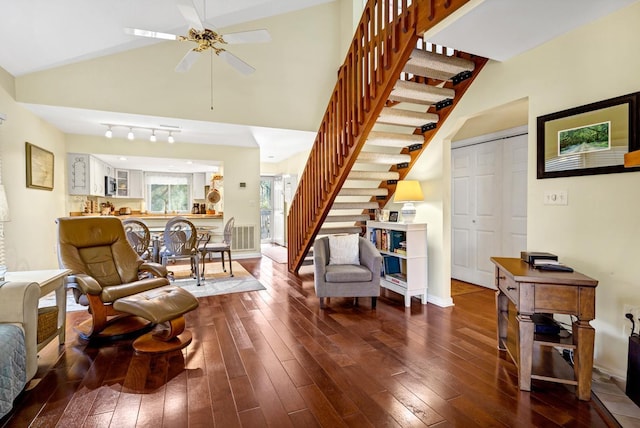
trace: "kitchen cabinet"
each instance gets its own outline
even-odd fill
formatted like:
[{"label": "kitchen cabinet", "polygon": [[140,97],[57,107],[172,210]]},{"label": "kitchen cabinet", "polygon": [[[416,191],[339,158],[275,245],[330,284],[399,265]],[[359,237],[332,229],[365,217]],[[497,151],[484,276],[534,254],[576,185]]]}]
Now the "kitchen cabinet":
[{"label": "kitchen cabinet", "polygon": [[192,185],[193,199],[205,199],[205,191],[206,173],[193,173]]},{"label": "kitchen cabinet", "polygon": [[402,223],[367,221],[367,237],[373,243],[383,256],[383,262],[384,273],[380,281],[381,286],[403,295],[405,300],[405,306],[410,307],[411,297],[415,295],[420,296],[423,304],[427,305],[428,271],[427,244],[427,223]]},{"label": "kitchen cabinet", "polygon": [[144,178],[142,170],[129,170],[129,198],[144,199]]},{"label": "kitchen cabinet", "polygon": [[129,171],[122,169],[116,169],[116,197],[129,197]]},{"label": "kitchen cabinet", "polygon": [[143,199],[143,175],[141,170],[116,169],[115,172],[117,194],[116,192],[116,197],[123,198],[132,198]]},{"label": "kitchen cabinet", "polygon": [[107,164],[96,158],[88,154],[74,153],[67,153],[68,187],[68,194],[73,195],[105,196],[105,179]]}]

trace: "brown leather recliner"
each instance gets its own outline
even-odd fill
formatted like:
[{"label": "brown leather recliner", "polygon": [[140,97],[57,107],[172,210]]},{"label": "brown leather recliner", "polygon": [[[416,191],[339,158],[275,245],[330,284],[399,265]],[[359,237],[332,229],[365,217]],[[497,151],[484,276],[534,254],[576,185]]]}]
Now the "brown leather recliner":
[{"label": "brown leather recliner", "polygon": [[[57,219],[58,229],[58,256],[60,266],[72,270],[67,286],[73,289],[76,301],[89,307],[92,318],[74,327],[79,335],[86,339],[118,336],[141,330],[149,325],[150,321],[131,314],[118,311],[113,308],[113,303],[120,299],[150,290],[169,285],[166,268],[160,264],[143,261],[129,244],[121,221],[114,217],[67,217]],[[139,279],[139,274],[144,272],[151,274],[143,279]]]}]

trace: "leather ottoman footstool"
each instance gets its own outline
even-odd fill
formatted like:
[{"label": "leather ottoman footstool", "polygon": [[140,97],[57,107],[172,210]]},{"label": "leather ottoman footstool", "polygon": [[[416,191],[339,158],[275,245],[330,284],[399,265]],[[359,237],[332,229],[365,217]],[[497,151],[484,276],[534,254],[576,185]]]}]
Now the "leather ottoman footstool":
[{"label": "leather ottoman footstool", "polygon": [[161,353],[181,349],[187,346],[193,340],[190,332],[185,330],[185,323],[184,314],[197,308],[199,304],[197,299],[189,292],[179,287],[173,286],[165,286],[115,300],[113,306],[115,310],[132,314],[143,318],[157,325],[154,330],[136,339],[132,345],[135,351],[143,353]]}]

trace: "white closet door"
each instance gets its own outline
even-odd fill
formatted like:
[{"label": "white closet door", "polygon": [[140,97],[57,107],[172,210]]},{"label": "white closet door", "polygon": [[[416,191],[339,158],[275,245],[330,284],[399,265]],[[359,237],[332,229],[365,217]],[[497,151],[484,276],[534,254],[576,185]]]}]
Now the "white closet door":
[{"label": "white closet door", "polygon": [[453,178],[452,189],[453,198],[452,205],[452,245],[453,249],[452,260],[452,277],[477,284],[492,287],[494,270],[489,258],[500,253],[501,240],[500,235],[502,206],[500,202],[502,197],[502,158],[500,142],[495,141],[478,145],[452,150],[452,174]]},{"label": "white closet door", "polygon": [[527,188],[528,138],[526,134],[505,139],[503,146],[504,183],[503,190],[503,228],[502,232],[503,246],[501,256],[508,257],[520,257],[520,252],[526,250],[527,246]]},{"label": "white closet door", "polygon": [[494,256],[511,257],[519,257],[521,251],[526,249],[527,177],[527,135],[497,139],[491,136],[485,136],[487,143],[481,140],[474,144],[452,149],[452,260],[451,273],[453,278],[495,289],[494,268],[489,258]]}]

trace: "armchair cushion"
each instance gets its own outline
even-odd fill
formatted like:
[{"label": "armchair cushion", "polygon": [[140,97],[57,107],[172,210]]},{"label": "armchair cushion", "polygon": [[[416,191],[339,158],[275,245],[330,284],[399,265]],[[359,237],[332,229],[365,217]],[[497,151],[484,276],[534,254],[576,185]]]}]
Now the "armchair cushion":
[{"label": "armchair cushion", "polygon": [[359,282],[366,282],[372,280],[372,274],[370,270],[364,266],[349,264],[347,265],[330,265],[326,267],[325,280],[327,282],[344,283]]},{"label": "armchair cushion", "polygon": [[349,234],[345,235],[329,235],[329,252],[330,256],[329,261],[329,265],[360,265],[359,252],[359,235],[355,234]]}]

